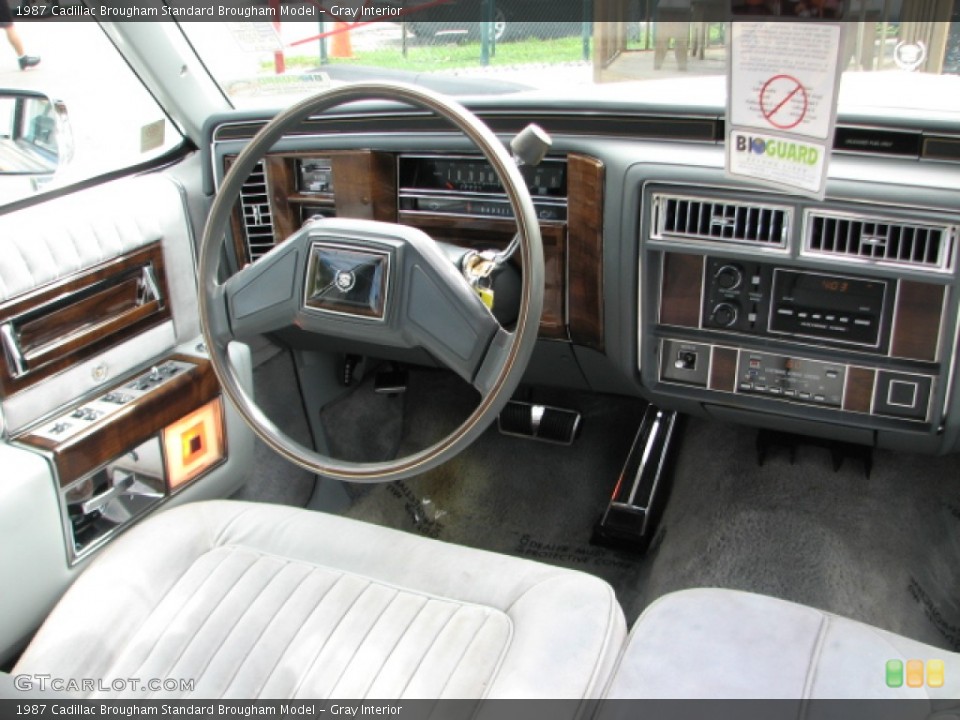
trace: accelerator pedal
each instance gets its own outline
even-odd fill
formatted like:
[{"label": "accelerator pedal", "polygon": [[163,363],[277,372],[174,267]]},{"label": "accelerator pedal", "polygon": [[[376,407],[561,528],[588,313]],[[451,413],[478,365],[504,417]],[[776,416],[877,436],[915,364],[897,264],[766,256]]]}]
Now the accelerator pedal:
[{"label": "accelerator pedal", "polygon": [[677,413],[648,405],[626,461],[618,479],[606,511],[595,527],[593,542],[597,544],[645,551],[653,537],[668,494],[668,465],[677,423]]},{"label": "accelerator pedal", "polygon": [[510,401],[500,414],[498,421],[499,431],[505,435],[534,439],[557,444],[571,445],[578,435],[581,424],[581,414],[577,411],[545,405],[514,401]]}]

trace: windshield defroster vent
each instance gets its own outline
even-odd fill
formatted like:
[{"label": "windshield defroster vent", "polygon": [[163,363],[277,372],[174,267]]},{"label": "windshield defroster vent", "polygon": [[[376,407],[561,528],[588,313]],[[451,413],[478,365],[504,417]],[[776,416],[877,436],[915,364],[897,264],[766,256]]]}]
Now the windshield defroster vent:
[{"label": "windshield defroster vent", "polygon": [[655,238],[675,238],[756,245],[782,249],[786,248],[790,224],[790,208],[779,206],[662,194],[657,194],[653,196]]},{"label": "windshield defroster vent", "polygon": [[947,271],[953,266],[953,247],[957,234],[957,227],[904,222],[881,218],[864,218],[851,215],[810,212],[807,217],[804,247],[805,254],[828,256],[832,258],[926,268],[939,271]]},{"label": "windshield defroster vent", "polygon": [[275,237],[264,163],[259,161],[243,185],[240,194],[240,204],[249,261],[254,262],[272,249],[275,244]]}]

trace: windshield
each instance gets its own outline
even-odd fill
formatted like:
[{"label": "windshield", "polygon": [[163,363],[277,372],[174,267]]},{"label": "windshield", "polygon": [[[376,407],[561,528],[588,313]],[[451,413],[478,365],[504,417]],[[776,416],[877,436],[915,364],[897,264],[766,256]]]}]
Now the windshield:
[{"label": "windshield", "polygon": [[[180,23],[230,101],[237,107],[282,107],[325,86],[351,81],[387,78],[414,82],[457,95],[502,94],[534,90],[559,91],[570,97],[636,98],[678,106],[723,107],[732,25],[709,21],[715,4],[696,0],[638,0],[612,13],[596,2],[592,17],[612,16],[611,22],[576,22],[585,10],[578,2],[565,10],[538,0],[500,0],[495,6],[479,0],[469,9],[466,0],[401,4],[395,20],[357,19],[363,12],[388,12],[371,0],[351,11],[339,6],[324,6],[326,20],[282,20],[303,13],[321,14],[316,5],[285,2],[254,7],[272,21]],[[944,116],[948,120],[960,120],[960,0],[945,14],[942,2],[928,17],[892,1],[868,0],[846,8],[835,0],[783,0],[782,5],[746,0],[741,10],[787,16],[828,18],[839,13],[859,20],[842,22],[840,110],[880,115]],[[493,21],[475,22],[482,12],[493,13]],[[643,89],[626,89],[623,83],[643,83]],[[330,21],[331,9],[341,13],[342,21]]]}]

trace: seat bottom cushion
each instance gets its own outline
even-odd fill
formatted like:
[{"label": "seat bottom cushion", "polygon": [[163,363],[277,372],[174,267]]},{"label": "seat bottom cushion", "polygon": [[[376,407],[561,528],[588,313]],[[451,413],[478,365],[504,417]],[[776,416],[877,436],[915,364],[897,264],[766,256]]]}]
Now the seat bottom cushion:
[{"label": "seat bottom cushion", "polygon": [[[48,619],[16,667],[15,674],[41,673],[64,679],[100,678],[94,687],[75,682],[70,688],[78,697],[170,698],[365,698],[594,697],[604,688],[626,634],[622,612],[609,586],[593,576],[449,544],[326,514],[275,506],[219,501],[182,506],[151,518],[115,542],[80,577]],[[141,678],[141,687],[122,682],[126,678]]]},{"label": "seat bottom cushion", "polygon": [[[813,698],[944,699],[960,697],[960,656],[866,625],[812,608],[760,595],[721,589],[696,589],[669,594],[651,604],[635,624],[606,696],[610,698]],[[898,688],[887,684],[887,661],[901,661],[906,675],[907,660],[921,660],[928,669],[930,660],[942,660],[945,666],[943,687],[930,687],[925,676],[922,687],[907,687],[906,678]]]}]

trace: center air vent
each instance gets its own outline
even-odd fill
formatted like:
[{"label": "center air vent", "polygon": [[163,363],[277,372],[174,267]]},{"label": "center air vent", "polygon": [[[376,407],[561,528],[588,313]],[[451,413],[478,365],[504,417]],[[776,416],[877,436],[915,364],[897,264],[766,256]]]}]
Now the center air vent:
[{"label": "center air vent", "polygon": [[919,224],[881,218],[865,218],[852,215],[810,212],[807,217],[803,252],[809,255],[821,255],[833,258],[923,268],[939,271],[949,271],[953,261],[953,247],[957,234],[957,228],[952,226]]},{"label": "center air vent", "polygon": [[790,224],[790,209],[786,207],[661,194],[653,196],[655,237],[659,239],[678,238],[716,242],[751,244],[775,248],[786,248]]},{"label": "center air vent", "polygon": [[275,244],[272,213],[270,208],[269,195],[263,161],[259,161],[242,187],[240,194],[240,204],[248,254],[250,262],[254,262],[272,249]]}]

